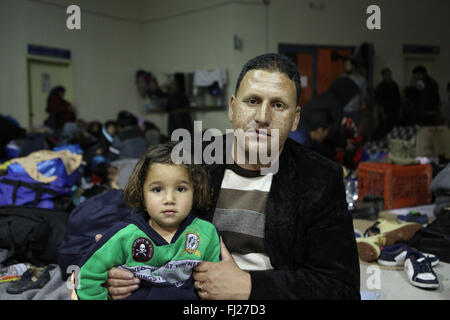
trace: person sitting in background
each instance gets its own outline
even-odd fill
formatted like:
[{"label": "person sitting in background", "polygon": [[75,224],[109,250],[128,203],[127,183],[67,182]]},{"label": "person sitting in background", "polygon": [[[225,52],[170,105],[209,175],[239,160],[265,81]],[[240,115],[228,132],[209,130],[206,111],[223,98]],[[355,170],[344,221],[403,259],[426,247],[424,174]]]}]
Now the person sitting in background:
[{"label": "person sitting in background", "polygon": [[94,138],[98,140],[102,133],[101,131],[102,129],[102,123],[98,121],[91,121],[90,123],[89,121],[87,128],[87,132],[93,136]]},{"label": "person sitting in background", "polygon": [[331,160],[335,160],[334,150],[323,142],[328,134],[332,121],[330,114],[326,110],[318,109],[314,109],[310,111],[306,109],[303,116],[304,118],[303,124],[300,125],[295,132],[293,132],[288,136],[292,139]]},{"label": "person sitting in background", "polygon": [[84,159],[89,163],[96,156],[102,156],[107,159],[111,156],[109,155],[110,151],[109,149],[112,144],[114,136],[116,135],[117,129],[117,125],[116,121],[112,120],[107,120],[101,127],[100,134],[95,145],[94,145],[87,150],[84,155]]},{"label": "person sitting in background", "polygon": [[110,161],[121,159],[137,159],[141,157],[141,155],[145,153],[149,144],[143,132],[138,126],[138,120],[133,114],[127,111],[120,111],[118,114],[117,121],[120,132],[114,137],[112,144],[109,149],[110,153],[109,158]]},{"label": "person sitting in background", "polygon": [[62,129],[63,125],[67,122],[73,122],[76,120],[76,116],[74,110],[72,106],[69,102],[64,99],[64,97],[66,90],[63,86],[57,86],[52,89],[49,94],[47,100],[47,104],[46,111],[50,116],[45,120],[44,124],[48,126],[53,128],[58,131]]},{"label": "person sitting in background", "polygon": [[151,145],[162,143],[161,142],[161,134],[159,128],[152,122],[145,120],[141,128],[150,146]]}]

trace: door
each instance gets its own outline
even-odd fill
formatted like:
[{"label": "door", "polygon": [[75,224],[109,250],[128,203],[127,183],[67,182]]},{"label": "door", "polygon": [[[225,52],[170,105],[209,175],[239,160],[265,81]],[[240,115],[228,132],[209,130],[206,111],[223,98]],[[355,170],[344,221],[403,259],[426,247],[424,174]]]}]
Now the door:
[{"label": "door", "polygon": [[42,60],[28,59],[28,66],[29,92],[29,128],[36,126],[42,125],[48,115],[46,112],[46,103],[48,95],[53,87],[60,86],[65,87],[66,91],[64,99],[72,103],[73,101],[73,76],[71,64],[68,62],[58,62]]}]

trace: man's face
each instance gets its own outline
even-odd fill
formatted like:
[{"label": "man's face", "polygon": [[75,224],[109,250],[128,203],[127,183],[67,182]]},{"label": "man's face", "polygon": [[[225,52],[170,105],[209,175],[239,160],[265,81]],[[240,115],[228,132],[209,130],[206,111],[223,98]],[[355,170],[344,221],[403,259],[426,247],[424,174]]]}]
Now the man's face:
[{"label": "man's face", "polygon": [[234,130],[241,129],[244,131],[246,137],[250,137],[247,141],[244,146],[238,145],[247,155],[249,151],[255,152],[266,142],[265,150],[271,150],[270,145],[277,142],[271,139],[275,139],[275,131],[278,130],[278,144],[280,151],[290,132],[296,130],[300,117],[300,108],[296,102],[296,87],[294,82],[285,74],[278,72],[271,72],[263,70],[249,70],[242,80],[236,94],[231,97],[229,107],[229,119],[232,123]]}]

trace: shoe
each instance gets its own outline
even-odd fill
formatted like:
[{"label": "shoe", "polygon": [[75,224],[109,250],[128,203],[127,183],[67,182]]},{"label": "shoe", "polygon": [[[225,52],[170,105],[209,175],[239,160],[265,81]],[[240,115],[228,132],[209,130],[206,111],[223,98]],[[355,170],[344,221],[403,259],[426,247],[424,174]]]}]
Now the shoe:
[{"label": "shoe", "polygon": [[377,260],[380,255],[381,252],[380,247],[380,236],[378,235],[374,235],[376,236],[368,237],[356,238],[356,241],[358,253],[359,258],[364,261],[368,262],[372,262],[376,260]]},{"label": "shoe", "polygon": [[406,215],[400,215],[396,218],[399,223],[412,222],[416,223],[421,224],[425,227],[428,223],[428,216],[419,212],[415,211],[411,211]]},{"label": "shoe", "polygon": [[417,231],[424,227],[421,224],[406,222],[402,224],[397,223],[388,221],[384,219],[380,219],[373,225],[364,231],[364,236],[368,237],[380,234],[383,238],[380,242],[380,244],[387,246],[391,245],[398,242],[406,242],[412,238]]},{"label": "shoe", "polygon": [[423,255],[419,252],[414,250],[415,251],[408,251],[404,266],[404,270],[406,273],[411,284],[417,287],[428,289],[435,289],[439,287],[439,282],[437,277],[432,268],[430,261]]},{"label": "shoe", "polygon": [[365,231],[363,238],[356,238],[358,253],[361,260],[368,262],[372,262],[378,259],[381,253],[381,246],[389,246],[399,242],[406,242],[411,239],[418,230],[422,228],[422,225],[414,223],[396,224],[383,219],[380,219],[372,226]]},{"label": "shoe", "polygon": [[[390,246],[382,246],[380,255],[376,263],[387,266],[403,266],[405,262],[406,254],[407,256],[408,251],[413,251],[413,249],[408,247],[405,243],[397,243]],[[432,267],[436,266],[440,262],[437,256],[433,254],[421,253],[423,255],[428,259]]]},{"label": "shoe", "polygon": [[31,267],[22,275],[21,279],[14,282],[9,285],[6,291],[10,294],[19,294],[26,291],[33,289],[41,289],[47,284],[50,279],[50,274],[48,268],[44,267],[40,268],[35,267]]}]

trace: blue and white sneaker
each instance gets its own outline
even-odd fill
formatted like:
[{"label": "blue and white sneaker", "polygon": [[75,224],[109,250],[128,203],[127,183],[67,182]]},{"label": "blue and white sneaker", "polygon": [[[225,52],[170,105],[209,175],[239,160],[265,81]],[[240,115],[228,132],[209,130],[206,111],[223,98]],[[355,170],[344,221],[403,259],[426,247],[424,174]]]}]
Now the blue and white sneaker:
[{"label": "blue and white sneaker", "polygon": [[406,257],[404,265],[404,270],[406,273],[411,284],[417,287],[428,289],[435,289],[439,287],[439,281],[437,277],[432,268],[430,261],[423,255],[419,251],[411,250],[413,251],[408,251]]},{"label": "blue and white sneaker", "polygon": [[426,257],[429,261],[432,267],[436,266],[440,262],[437,256],[433,254],[423,253],[417,251],[410,248],[404,243],[397,243],[390,246],[382,246],[380,255],[377,261],[379,264],[387,266],[402,266],[404,265],[407,253],[410,252],[415,251],[420,254]]}]

